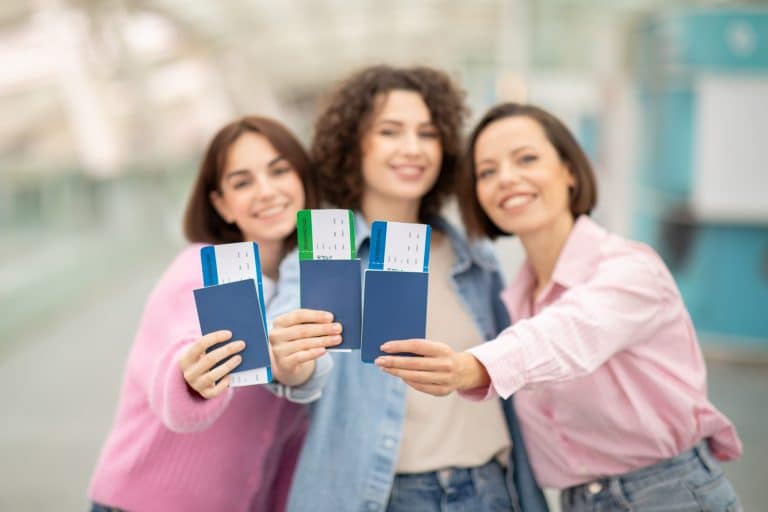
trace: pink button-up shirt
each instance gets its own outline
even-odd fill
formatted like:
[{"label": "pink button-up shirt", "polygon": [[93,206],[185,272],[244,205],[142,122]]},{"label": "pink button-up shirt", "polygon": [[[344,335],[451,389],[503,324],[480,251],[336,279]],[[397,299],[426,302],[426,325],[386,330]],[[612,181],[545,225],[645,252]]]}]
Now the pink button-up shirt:
[{"label": "pink button-up shirt", "polygon": [[490,374],[491,386],[462,393],[472,400],[515,394],[515,403],[533,468],[540,485],[563,489],[605,476],[621,474],[679,454],[706,438],[714,454],[723,461],[739,457],[743,448],[732,423],[709,402],[706,395],[706,370],[693,325],[670,273],[655,252],[647,246],[612,235],[584,215],[577,220],[546,288],[533,300],[535,274],[527,261],[514,281],[501,295],[515,323],[492,341],[470,349]]}]

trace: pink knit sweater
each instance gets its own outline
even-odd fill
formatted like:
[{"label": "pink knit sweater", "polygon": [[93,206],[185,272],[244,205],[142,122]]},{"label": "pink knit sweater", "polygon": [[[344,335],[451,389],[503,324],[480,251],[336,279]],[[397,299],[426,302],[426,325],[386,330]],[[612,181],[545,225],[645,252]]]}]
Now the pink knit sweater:
[{"label": "pink knit sweater", "polygon": [[278,398],[260,386],[231,389],[215,399],[205,400],[187,386],[178,363],[180,355],[200,334],[192,290],[202,286],[198,244],[183,250],[165,273],[150,296],[126,368],[115,421],[104,446],[90,485],[89,496],[92,501],[130,511],[282,511],[306,427],[306,414],[302,407]]}]

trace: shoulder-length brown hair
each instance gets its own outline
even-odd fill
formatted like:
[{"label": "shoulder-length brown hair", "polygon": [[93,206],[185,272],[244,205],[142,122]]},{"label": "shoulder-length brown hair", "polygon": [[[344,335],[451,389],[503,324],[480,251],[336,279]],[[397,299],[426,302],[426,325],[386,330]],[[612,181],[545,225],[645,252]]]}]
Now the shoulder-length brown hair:
[{"label": "shoulder-length brown hair", "polygon": [[338,207],[360,210],[364,186],[361,168],[362,154],[361,143],[370,125],[380,95],[395,90],[416,91],[423,98],[438,132],[442,147],[442,159],[440,173],[435,185],[422,199],[419,212],[420,222],[426,222],[439,213],[445,199],[452,194],[462,159],[461,129],[467,110],[464,103],[464,92],[443,72],[427,67],[400,68],[381,65],[365,68],[356,72],[343,81],[329,94],[315,124],[314,137],[309,153],[318,174],[322,199]]},{"label": "shoulder-length brown hair", "polygon": [[[280,123],[272,119],[258,116],[247,116],[231,122],[220,129],[209,143],[201,164],[187,204],[183,222],[185,237],[191,242],[217,244],[243,241],[243,235],[237,225],[228,223],[218,214],[210,199],[211,192],[220,190],[221,179],[229,149],[242,134],[249,132],[260,134],[268,140],[279,154],[289,162],[299,175],[304,189],[305,201],[305,208],[316,208],[318,203],[316,180],[307,153],[294,135]],[[295,232],[286,241],[286,251],[295,245]]]},{"label": "shoulder-length brown hair", "polygon": [[471,237],[487,236],[492,239],[509,234],[498,228],[487,215],[479,203],[476,191],[477,178],[474,155],[477,139],[488,126],[496,121],[510,117],[527,117],[538,123],[544,131],[547,138],[556,150],[562,162],[566,164],[575,179],[575,185],[570,192],[570,210],[574,218],[582,214],[590,214],[597,202],[597,191],[596,180],[590,162],[573,135],[559,119],[539,107],[515,103],[503,103],[490,109],[475,127],[470,136],[464,167],[459,182],[458,197],[461,214],[468,233]]}]

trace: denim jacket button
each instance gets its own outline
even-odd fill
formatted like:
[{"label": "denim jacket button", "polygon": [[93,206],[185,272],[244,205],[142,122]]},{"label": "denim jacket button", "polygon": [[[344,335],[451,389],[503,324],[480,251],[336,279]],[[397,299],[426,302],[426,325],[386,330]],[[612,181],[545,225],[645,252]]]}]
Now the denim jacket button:
[{"label": "denim jacket button", "polygon": [[383,442],[384,447],[388,449],[392,449],[395,445],[395,441],[394,439],[390,437],[386,437]]},{"label": "denim jacket button", "polygon": [[370,511],[375,511],[379,510],[380,507],[379,507],[378,503],[372,501],[368,501],[366,504],[366,508]]}]

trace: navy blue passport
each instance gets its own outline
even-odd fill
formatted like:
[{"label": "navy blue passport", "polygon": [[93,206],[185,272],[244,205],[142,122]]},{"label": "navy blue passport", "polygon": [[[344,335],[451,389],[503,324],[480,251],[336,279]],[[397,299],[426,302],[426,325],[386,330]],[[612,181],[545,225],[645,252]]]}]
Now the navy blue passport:
[{"label": "navy blue passport", "polygon": [[361,285],[361,268],[359,258],[350,260],[300,260],[300,304],[302,308],[328,311],[334,314],[334,321],[342,324],[342,344],[327,349],[332,351],[360,349],[362,313],[361,302],[362,298]]},{"label": "navy blue passport", "polygon": [[247,346],[241,351],[242,361],[232,373],[266,368],[266,381],[271,380],[271,374],[267,335],[254,279],[247,279],[224,284],[211,286],[194,290],[194,295],[201,331],[204,335],[219,330],[228,330],[232,332],[232,338],[225,342],[213,345],[208,352],[232,341],[243,340]]},{"label": "navy blue passport", "polygon": [[428,282],[428,273],[374,270],[369,269],[365,273],[361,358],[363,362],[372,363],[379,355],[386,355],[378,348],[385,342],[413,338],[424,338],[426,334],[426,325]]}]

